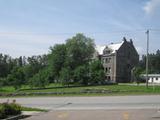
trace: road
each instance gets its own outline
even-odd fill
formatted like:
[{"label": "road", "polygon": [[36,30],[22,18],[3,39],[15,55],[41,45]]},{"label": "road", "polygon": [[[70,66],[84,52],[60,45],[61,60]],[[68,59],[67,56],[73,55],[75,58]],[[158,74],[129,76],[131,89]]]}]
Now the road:
[{"label": "road", "polygon": [[31,117],[26,118],[25,120],[160,120],[160,112],[155,110],[150,109],[132,110],[128,109],[130,110],[60,110],[52,111],[44,114],[42,113],[38,114],[40,115],[35,115]]},{"label": "road", "polygon": [[28,97],[14,98],[0,98],[0,102],[5,102],[9,99],[9,101],[16,100],[16,102],[24,106],[41,108],[45,109],[54,110],[110,110],[117,109],[115,110],[122,109],[158,109],[156,110],[160,109],[160,95],[145,95],[141,96],[113,96],[95,97]]}]

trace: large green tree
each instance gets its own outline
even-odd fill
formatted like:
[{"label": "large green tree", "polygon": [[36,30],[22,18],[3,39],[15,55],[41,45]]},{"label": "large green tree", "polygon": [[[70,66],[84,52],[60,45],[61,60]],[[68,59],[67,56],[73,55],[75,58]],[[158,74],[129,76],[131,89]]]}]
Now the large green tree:
[{"label": "large green tree", "polygon": [[66,58],[66,65],[72,69],[72,70],[77,69],[75,68],[81,65],[88,64],[92,57],[93,57],[93,53],[95,52],[95,45],[93,41],[93,39],[87,37],[82,34],[77,34],[76,36],[72,37],[72,38],[67,40],[66,45],[66,51],[67,49]]},{"label": "large green tree", "polygon": [[54,79],[58,80],[60,76],[60,72],[64,66],[66,58],[66,45],[64,44],[56,44],[55,46],[51,47],[50,48],[50,52],[48,56],[49,60],[48,59],[49,63],[49,67],[51,71],[52,79]]},{"label": "large green tree", "polygon": [[[80,66],[85,66],[89,65],[89,63],[93,56],[94,51],[95,52],[93,39],[87,37],[82,34],[77,34],[77,35],[67,40],[65,44],[58,44],[53,47],[50,48],[51,51],[49,55],[49,65],[51,68],[52,74],[54,79],[63,81],[63,84],[65,80],[68,84],[68,80],[69,81],[75,82],[77,79],[78,73],[79,75],[78,70],[79,72],[81,71],[82,73],[82,70]],[[66,80],[65,78],[64,76],[66,76]],[[68,73],[70,74],[65,74]]]}]

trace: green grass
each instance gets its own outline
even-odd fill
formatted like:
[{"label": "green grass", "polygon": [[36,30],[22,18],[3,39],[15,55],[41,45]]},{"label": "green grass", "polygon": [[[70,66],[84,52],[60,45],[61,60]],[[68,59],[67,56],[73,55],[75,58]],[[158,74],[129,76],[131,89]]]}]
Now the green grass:
[{"label": "green grass", "polygon": [[[63,87],[59,84],[50,84],[50,85],[43,89],[30,89],[29,86],[22,86],[22,88],[18,91],[14,90],[14,88],[12,87],[4,87],[0,89],[0,93],[6,94],[9,93],[35,93],[53,92],[62,93],[66,92],[70,93],[71,92],[75,92],[78,94],[63,94],[53,95],[56,96],[89,96],[112,95],[134,95],[151,94],[160,94],[160,86],[155,86],[154,90],[152,86],[149,86],[149,88],[147,88],[144,86],[140,86],[124,84],[116,85],[109,85],[95,86],[77,87],[72,87],[66,88],[68,87]],[[97,91],[108,91],[105,93],[78,93],[83,91],[92,91],[90,92]],[[51,94],[46,94],[47,96],[51,96]]]},{"label": "green grass", "polygon": [[21,109],[21,111],[34,111],[43,112],[47,112],[48,110],[41,109],[37,108],[26,107],[22,106]]},{"label": "green grass", "polygon": [[15,92],[15,91],[14,87],[10,86],[4,86],[6,87],[1,87],[0,89],[0,93],[10,93]]}]

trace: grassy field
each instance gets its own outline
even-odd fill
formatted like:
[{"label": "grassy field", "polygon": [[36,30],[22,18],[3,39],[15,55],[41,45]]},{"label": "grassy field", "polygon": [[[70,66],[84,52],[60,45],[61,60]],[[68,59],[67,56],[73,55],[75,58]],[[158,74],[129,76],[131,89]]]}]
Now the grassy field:
[{"label": "grassy field", "polygon": [[[45,88],[41,89],[36,88],[32,89],[31,89],[27,86],[23,86],[20,90],[16,91],[13,87],[4,87],[0,89],[0,93],[3,94],[20,94],[24,93],[29,94],[36,93],[44,93],[42,94],[40,95],[45,95],[45,94],[45,93],[49,93],[51,94],[47,94],[46,95],[66,96],[87,96],[85,95],[90,96],[107,95],[130,95],[147,94],[160,94],[160,86],[153,86],[155,87],[150,86],[147,88],[144,86],[130,85],[126,84],[114,85],[109,85],[95,86],[77,87],[62,87],[61,85],[57,84],[51,84]],[[54,93],[58,93],[59,94],[56,94]],[[37,95],[39,94],[35,94]]]}]

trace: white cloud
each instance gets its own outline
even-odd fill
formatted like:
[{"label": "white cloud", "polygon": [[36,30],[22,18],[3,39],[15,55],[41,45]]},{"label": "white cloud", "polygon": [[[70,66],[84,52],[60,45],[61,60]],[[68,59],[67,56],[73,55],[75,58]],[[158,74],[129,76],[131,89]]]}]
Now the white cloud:
[{"label": "white cloud", "polygon": [[1,53],[8,54],[14,57],[23,56],[23,55],[28,56],[42,54],[47,53],[49,51],[49,47],[54,45],[55,44],[64,43],[65,39],[69,37],[57,35],[41,35],[23,34],[15,34],[7,33],[5,34],[0,34],[0,49]]},{"label": "white cloud", "polygon": [[145,52],[143,47],[139,46],[136,46],[136,48],[137,52],[141,55],[145,53],[143,52]]},{"label": "white cloud", "polygon": [[150,1],[146,2],[145,7],[144,5],[143,10],[147,13],[145,14],[153,15],[159,13],[160,7],[160,0],[148,0]]}]

